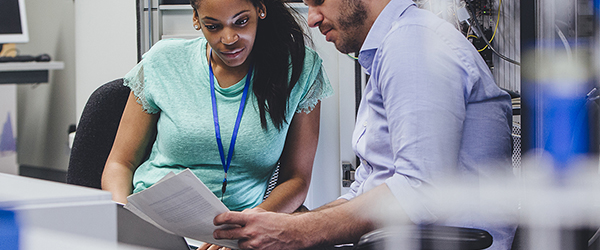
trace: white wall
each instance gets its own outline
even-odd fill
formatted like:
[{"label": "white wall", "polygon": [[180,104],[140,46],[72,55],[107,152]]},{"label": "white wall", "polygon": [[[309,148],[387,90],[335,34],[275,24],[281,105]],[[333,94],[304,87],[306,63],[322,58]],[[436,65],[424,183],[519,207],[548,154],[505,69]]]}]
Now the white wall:
[{"label": "white wall", "polygon": [[137,61],[135,1],[107,0],[100,1],[86,0],[25,0],[30,38],[30,43],[16,45],[21,54],[37,55],[45,52],[55,60],[65,62],[64,70],[51,71],[49,83],[19,85],[17,91],[17,107],[18,111],[17,126],[18,164],[54,169],[63,171],[67,170],[70,152],[68,145],[68,128],[70,124],[76,124],[91,92],[104,83],[124,75]]},{"label": "white wall", "polygon": [[76,0],[75,5],[75,39],[76,43],[75,54],[77,63],[76,76],[76,116],[78,120],[89,96],[95,89],[104,83],[124,76],[137,62],[137,41],[136,10],[136,1],[110,0],[95,1],[91,0]]},{"label": "white wall", "polygon": [[48,83],[18,85],[17,91],[17,132],[18,164],[42,167],[61,170],[66,170],[69,158],[68,137],[68,130],[69,124],[75,123],[74,100],[75,96],[74,27],[74,4],[72,0],[25,0],[30,40],[27,44],[16,44],[20,54],[37,55],[43,53],[47,53],[55,60],[64,62],[64,69],[50,72]]}]

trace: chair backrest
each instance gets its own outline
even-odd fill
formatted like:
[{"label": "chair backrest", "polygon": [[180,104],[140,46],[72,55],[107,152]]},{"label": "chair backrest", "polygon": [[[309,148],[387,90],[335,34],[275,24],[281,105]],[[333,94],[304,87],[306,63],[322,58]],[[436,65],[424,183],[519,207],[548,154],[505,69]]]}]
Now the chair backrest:
[{"label": "chair backrest", "polygon": [[73,142],[67,174],[67,183],[96,188],[101,189],[101,178],[105,163],[111,150],[122,114],[130,92],[129,88],[123,85],[123,79],[116,79],[101,86],[92,93],[85,106],[76,129],[75,137]]}]

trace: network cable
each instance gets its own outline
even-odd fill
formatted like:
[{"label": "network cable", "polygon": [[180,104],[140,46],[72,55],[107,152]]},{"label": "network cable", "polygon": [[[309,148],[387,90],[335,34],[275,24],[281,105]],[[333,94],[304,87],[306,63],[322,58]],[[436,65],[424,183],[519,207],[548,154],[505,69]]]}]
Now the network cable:
[{"label": "network cable", "polygon": [[[467,23],[471,27],[475,34],[485,42],[487,47],[494,53],[498,56],[504,60],[514,64],[520,66],[520,63],[503,55],[495,50],[483,33],[480,28],[480,25],[476,17],[475,11],[472,7],[472,0],[468,0],[469,2],[469,8],[470,12],[466,11],[466,6],[460,9],[457,13],[459,20]],[[470,23],[469,19],[472,19],[474,21],[474,25]],[[495,30],[494,34],[497,32]]]},{"label": "network cable", "polygon": [[[500,18],[500,10],[502,2],[502,0],[499,0],[497,15],[497,18],[494,31],[490,40],[489,39],[489,43],[491,43],[495,37],[495,36],[497,32],[498,27]],[[485,50],[488,46],[487,44],[485,47],[477,51],[480,52],[481,52]]]}]

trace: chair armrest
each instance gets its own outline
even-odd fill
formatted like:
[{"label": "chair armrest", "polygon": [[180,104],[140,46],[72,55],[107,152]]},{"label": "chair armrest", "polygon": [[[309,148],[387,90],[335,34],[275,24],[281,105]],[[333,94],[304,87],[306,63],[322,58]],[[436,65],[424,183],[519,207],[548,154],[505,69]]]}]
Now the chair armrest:
[{"label": "chair armrest", "polygon": [[422,250],[445,249],[450,249],[471,250],[488,248],[492,244],[493,238],[486,230],[458,227],[431,225],[410,227],[405,226],[391,227],[374,230],[362,236],[354,249],[359,250],[385,249],[386,240],[398,237],[405,237],[412,242],[413,246],[419,246]]}]

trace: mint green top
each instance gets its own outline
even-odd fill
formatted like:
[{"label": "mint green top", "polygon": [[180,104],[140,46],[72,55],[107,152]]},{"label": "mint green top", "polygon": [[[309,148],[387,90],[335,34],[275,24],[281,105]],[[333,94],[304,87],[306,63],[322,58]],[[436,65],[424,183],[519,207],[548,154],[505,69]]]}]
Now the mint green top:
[{"label": "mint green top", "polygon": [[[145,111],[152,114],[158,113],[157,134],[148,159],[137,168],[133,178],[134,192],[139,192],[149,187],[171,171],[177,173],[188,168],[220,199],[224,173],[216,141],[211,102],[208,60],[206,54],[207,42],[203,37],[191,40],[177,39],[168,39],[159,41],[143,56],[143,60],[130,71],[124,78],[125,85],[131,88]],[[267,114],[268,129],[264,130],[261,126],[257,102],[251,83],[244,112],[241,121],[230,168],[228,172],[228,183],[223,202],[230,210],[239,211],[259,205],[262,201],[268,183],[282,153],[289,124],[284,123],[281,130],[276,129]],[[308,113],[322,99],[334,93],[322,66],[322,60],[313,49],[307,48],[302,75],[292,90],[289,98],[286,118],[289,123],[295,113],[304,112]],[[245,78],[229,88],[221,88],[215,78],[216,98],[223,146],[226,158],[245,82]]]}]

